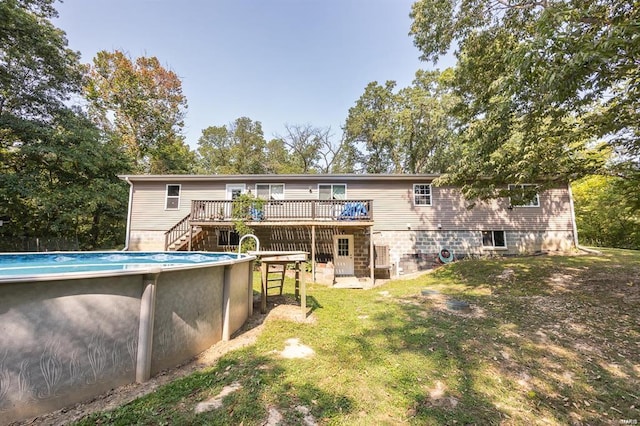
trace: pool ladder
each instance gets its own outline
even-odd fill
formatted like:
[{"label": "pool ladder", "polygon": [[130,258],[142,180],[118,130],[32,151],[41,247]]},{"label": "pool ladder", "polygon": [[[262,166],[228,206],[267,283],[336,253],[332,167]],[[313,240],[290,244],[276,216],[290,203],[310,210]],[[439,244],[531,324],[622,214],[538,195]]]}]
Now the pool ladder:
[{"label": "pool ladder", "polygon": [[256,243],[256,250],[254,251],[259,252],[260,250],[260,243],[258,237],[253,234],[246,234],[240,238],[238,245],[238,258],[241,255],[242,243],[245,238],[250,237],[254,239]]}]

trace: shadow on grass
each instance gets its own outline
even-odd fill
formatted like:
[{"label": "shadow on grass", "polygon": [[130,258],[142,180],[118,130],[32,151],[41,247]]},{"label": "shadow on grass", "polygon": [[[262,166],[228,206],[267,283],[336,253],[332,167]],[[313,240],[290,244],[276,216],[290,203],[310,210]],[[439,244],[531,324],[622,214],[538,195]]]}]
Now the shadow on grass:
[{"label": "shadow on grass", "polygon": [[[141,425],[178,424],[193,425],[197,424],[216,425],[263,425],[273,417],[278,422],[268,424],[292,425],[303,424],[306,412],[321,413],[323,417],[331,417],[337,414],[343,415],[353,409],[353,402],[345,395],[327,392],[311,383],[295,387],[281,377],[287,373],[280,360],[257,353],[254,347],[233,351],[220,359],[216,366],[176,380],[152,393],[135,400],[113,411],[94,414],[76,423],[78,425],[113,424],[121,425],[136,424]],[[196,414],[194,410],[198,403],[216,398],[226,387],[240,384],[239,389],[222,398],[222,407],[210,411]]]},{"label": "shadow on grass", "polygon": [[[640,285],[637,256],[614,256],[539,257],[457,262],[418,280],[394,283],[372,290],[338,290],[311,286],[307,301],[318,321],[313,325],[273,320],[253,347],[226,354],[213,369],[192,375],[116,411],[91,418],[88,423],[191,424],[264,424],[272,407],[281,412],[283,425],[303,424],[303,406],[321,422],[347,424],[542,424],[603,424],[640,417],[638,387],[640,380],[640,319],[634,297]],[[285,360],[271,354],[292,336],[312,345],[318,356],[307,360]],[[196,403],[216,396],[223,387],[238,382],[243,388],[225,398],[223,409],[198,416],[192,412]],[[437,288],[443,298],[453,297],[472,303],[472,315],[449,311],[440,299],[422,296],[420,288]],[[278,304],[298,305],[291,292],[270,300],[269,309]]]},{"label": "shadow on grass", "polygon": [[[396,299],[398,312],[383,313],[375,317],[376,324],[355,340],[364,354],[375,352],[371,342],[383,339],[400,358],[418,357],[424,365],[423,381],[430,385],[414,387],[414,422],[476,422],[480,424],[494,424],[509,418],[519,423],[599,424],[638,418],[640,371],[636,361],[640,358],[640,333],[637,298],[640,276],[636,253],[627,258],[604,256],[595,259],[580,257],[552,257],[460,262],[434,274],[424,282],[437,285],[451,295],[463,298],[484,311],[485,315],[478,317],[461,315],[441,309],[432,301],[417,294]],[[416,379],[414,368],[390,376],[394,381]],[[500,282],[495,279],[506,269],[514,271],[508,280]],[[478,287],[490,289],[487,294],[477,293]],[[374,357],[372,362],[386,362]]]}]

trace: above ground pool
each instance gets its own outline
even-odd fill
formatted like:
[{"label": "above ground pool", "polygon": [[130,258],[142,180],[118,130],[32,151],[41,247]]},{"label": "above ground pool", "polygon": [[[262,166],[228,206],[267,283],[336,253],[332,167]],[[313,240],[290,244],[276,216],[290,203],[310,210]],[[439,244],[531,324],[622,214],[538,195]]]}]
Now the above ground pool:
[{"label": "above ground pool", "polygon": [[0,253],[0,426],[90,400],[117,387],[145,381],[162,371],[184,363],[221,340],[229,340],[253,313],[253,268],[255,257],[247,254],[199,252],[112,252]]},{"label": "above ground pool", "polygon": [[49,275],[68,274],[71,278],[74,274],[91,273],[111,273],[126,272],[139,273],[154,270],[180,269],[219,263],[238,259],[238,255],[233,253],[191,252],[48,252],[46,253],[18,253],[0,254],[0,281],[19,278],[43,278]]}]

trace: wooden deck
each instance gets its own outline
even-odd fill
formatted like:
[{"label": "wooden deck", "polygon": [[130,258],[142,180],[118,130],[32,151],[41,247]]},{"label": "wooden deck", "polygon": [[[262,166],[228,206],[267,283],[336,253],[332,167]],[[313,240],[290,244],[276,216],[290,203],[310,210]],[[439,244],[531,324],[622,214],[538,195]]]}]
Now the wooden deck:
[{"label": "wooden deck", "polygon": [[192,200],[191,212],[165,233],[165,250],[178,250],[190,241],[205,227],[218,227],[229,228],[234,227],[237,220],[241,220],[250,227],[295,227],[304,226],[335,227],[370,227],[374,225],[372,200],[281,200],[261,201],[256,203],[255,207],[247,207],[243,217],[237,218],[233,216],[238,214],[233,201],[221,200]]},{"label": "wooden deck", "polygon": [[[318,224],[324,222],[373,222],[373,200],[271,200],[247,209],[245,217],[240,218],[249,224],[254,225],[267,222],[273,224],[280,222],[287,225],[313,224]],[[191,223],[201,225],[213,222],[225,222],[234,223],[234,214],[233,201],[219,200],[193,200],[190,217]]]}]

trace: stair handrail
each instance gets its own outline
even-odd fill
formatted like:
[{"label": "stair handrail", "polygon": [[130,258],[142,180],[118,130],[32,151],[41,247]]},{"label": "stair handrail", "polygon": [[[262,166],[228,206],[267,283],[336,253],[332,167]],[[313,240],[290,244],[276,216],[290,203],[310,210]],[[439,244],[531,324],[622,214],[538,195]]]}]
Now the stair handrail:
[{"label": "stair handrail", "polygon": [[164,250],[168,252],[170,245],[177,241],[184,235],[189,231],[189,221],[192,215],[189,213],[175,225],[167,231],[165,233],[165,246]]}]

